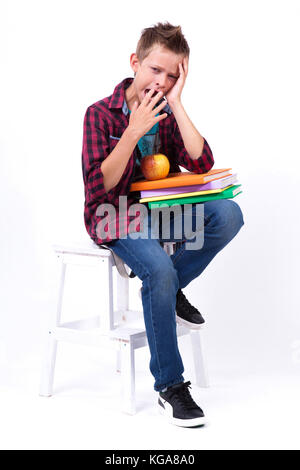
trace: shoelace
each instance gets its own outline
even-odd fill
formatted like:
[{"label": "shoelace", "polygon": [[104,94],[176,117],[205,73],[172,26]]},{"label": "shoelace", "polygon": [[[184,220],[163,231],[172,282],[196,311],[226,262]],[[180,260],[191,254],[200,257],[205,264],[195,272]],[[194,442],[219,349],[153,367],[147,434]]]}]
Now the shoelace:
[{"label": "shoelace", "polygon": [[190,394],[189,388],[191,388],[191,382],[189,381],[184,383],[170,389],[170,398],[174,398],[178,404],[186,410],[191,409],[199,408],[199,407],[192,398]]},{"label": "shoelace", "polygon": [[182,309],[189,313],[195,313],[199,315],[199,311],[192,305],[190,303],[181,290],[180,289],[177,293],[177,301]]}]

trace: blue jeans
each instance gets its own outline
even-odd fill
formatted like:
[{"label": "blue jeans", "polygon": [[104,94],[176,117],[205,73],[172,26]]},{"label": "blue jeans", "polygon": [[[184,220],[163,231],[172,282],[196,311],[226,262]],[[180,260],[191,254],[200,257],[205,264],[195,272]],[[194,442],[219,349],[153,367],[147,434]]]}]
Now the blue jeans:
[{"label": "blue jeans", "polygon": [[[145,326],[150,350],[150,370],[155,379],[154,390],[159,391],[171,385],[182,382],[184,369],[177,342],[175,309],[176,305],[176,294],[178,289],[182,289],[201,274],[210,262],[235,236],[244,224],[242,212],[238,204],[231,200],[226,199],[204,202],[204,243],[201,249],[193,250],[185,250],[185,243],[181,243],[175,253],[169,257],[160,244],[160,239],[143,238],[133,239],[128,236],[112,241],[109,245],[112,249],[132,270],[142,281],[142,300]],[[196,203],[192,209],[192,218],[196,217]],[[151,212],[149,210],[149,226],[151,226],[150,220]]]}]

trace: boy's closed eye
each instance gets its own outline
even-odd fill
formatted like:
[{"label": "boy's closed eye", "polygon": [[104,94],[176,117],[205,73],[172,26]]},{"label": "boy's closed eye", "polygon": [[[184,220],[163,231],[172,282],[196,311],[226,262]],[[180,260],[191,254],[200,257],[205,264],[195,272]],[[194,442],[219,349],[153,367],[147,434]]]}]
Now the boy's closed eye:
[{"label": "boy's closed eye", "polygon": [[[157,68],[153,67],[150,68],[156,73],[158,73],[161,71]],[[174,80],[176,80],[180,77],[172,76],[174,75],[170,75],[168,76]]]}]

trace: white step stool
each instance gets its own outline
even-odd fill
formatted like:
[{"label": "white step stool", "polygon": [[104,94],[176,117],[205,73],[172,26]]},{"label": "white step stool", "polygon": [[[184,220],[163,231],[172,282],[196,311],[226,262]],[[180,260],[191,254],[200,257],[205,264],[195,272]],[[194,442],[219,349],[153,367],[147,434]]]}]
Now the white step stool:
[{"label": "white step stool", "polygon": [[[52,246],[61,264],[61,273],[57,309],[50,320],[48,340],[42,372],[40,390],[40,396],[51,396],[53,391],[53,385],[57,346],[58,341],[64,341],[81,344],[112,347],[117,351],[117,370],[121,372],[122,384],[122,410],[130,414],[135,414],[135,349],[148,345],[144,323],[138,328],[132,326],[132,320],[138,316],[143,319],[143,313],[129,310],[129,275],[130,269],[118,256],[105,246],[100,247],[91,241],[84,244],[75,246],[61,245]],[[109,303],[107,311],[103,311],[93,318],[61,323],[61,314],[66,268],[68,264],[98,266],[102,263],[106,264],[109,289]],[[208,380],[201,345],[200,330],[191,330],[183,326],[177,325],[177,336],[189,334],[191,341],[195,370],[195,378],[197,386],[208,387]],[[113,266],[117,271],[117,310],[114,309],[114,297]],[[163,244],[165,251],[170,255],[176,243],[168,242]]]}]

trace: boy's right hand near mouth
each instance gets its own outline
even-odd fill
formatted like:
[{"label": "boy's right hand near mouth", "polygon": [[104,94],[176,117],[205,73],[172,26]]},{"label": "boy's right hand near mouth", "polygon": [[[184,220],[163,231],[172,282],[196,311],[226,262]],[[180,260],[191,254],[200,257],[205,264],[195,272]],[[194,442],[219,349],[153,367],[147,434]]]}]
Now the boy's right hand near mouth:
[{"label": "boy's right hand near mouth", "polygon": [[128,130],[130,130],[137,140],[144,136],[156,123],[166,118],[168,115],[167,113],[157,116],[155,115],[160,112],[167,104],[165,100],[156,107],[155,106],[163,96],[162,92],[157,93],[157,94],[153,99],[152,96],[155,89],[151,89],[145,96],[140,105],[135,101],[132,108],[130,117],[129,122]]}]

